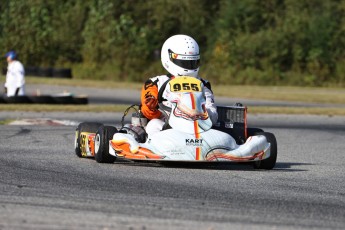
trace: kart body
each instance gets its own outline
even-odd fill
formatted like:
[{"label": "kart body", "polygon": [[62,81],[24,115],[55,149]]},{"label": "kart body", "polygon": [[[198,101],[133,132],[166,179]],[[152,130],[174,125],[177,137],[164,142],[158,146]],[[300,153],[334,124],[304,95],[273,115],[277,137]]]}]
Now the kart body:
[{"label": "kart body", "polygon": [[254,168],[265,169],[272,169],[276,163],[277,151],[277,143],[273,134],[265,132],[261,129],[247,127],[247,108],[240,104],[229,106],[218,106],[218,123],[213,126],[205,107],[205,98],[202,89],[202,82],[194,78],[182,77],[172,81],[166,86],[171,88],[171,92],[168,97],[171,108],[167,116],[165,128],[160,132],[141,138],[145,131],[140,123],[123,125],[120,129],[96,123],[81,123],[76,130],[75,149],[78,157],[95,157],[99,163],[110,163],[119,158],[131,160],[137,160],[163,162],[171,161],[192,162],[246,162],[253,163]]}]

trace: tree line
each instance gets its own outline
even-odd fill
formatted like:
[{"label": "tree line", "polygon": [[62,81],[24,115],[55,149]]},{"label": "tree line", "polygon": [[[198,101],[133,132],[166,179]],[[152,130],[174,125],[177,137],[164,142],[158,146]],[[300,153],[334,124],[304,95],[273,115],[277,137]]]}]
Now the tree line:
[{"label": "tree line", "polygon": [[[200,75],[217,84],[293,85],[314,86],[344,86],[345,72],[345,0],[312,0],[308,1],[290,0],[180,0],[151,0],[147,1],[131,0],[0,0],[0,49],[3,54],[10,49],[15,49],[19,54],[20,60],[27,66],[72,67],[74,77],[96,79],[130,81],[142,81],[152,76],[165,73],[160,63],[160,49],[164,41],[170,36],[176,34],[188,34],[197,40],[201,49],[201,64]],[[5,67],[4,61],[0,64]]]}]

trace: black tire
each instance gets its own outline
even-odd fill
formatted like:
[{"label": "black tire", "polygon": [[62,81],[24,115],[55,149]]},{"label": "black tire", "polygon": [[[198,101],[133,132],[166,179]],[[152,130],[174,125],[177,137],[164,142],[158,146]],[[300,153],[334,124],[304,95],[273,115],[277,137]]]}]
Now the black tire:
[{"label": "black tire", "polygon": [[39,96],[29,96],[30,101],[35,104],[54,104],[56,103],[52,96],[46,95],[43,95]]},{"label": "black tire", "polygon": [[264,135],[269,143],[271,144],[270,155],[270,157],[266,159],[260,161],[256,161],[253,163],[253,167],[256,169],[263,169],[268,170],[273,169],[276,163],[277,157],[277,142],[275,137],[274,134],[266,132],[261,132],[263,133],[258,133],[254,135]]},{"label": "black tire", "polygon": [[4,97],[5,102],[9,104],[27,104],[31,103],[31,102],[28,96],[12,96],[8,97]]},{"label": "black tire", "polygon": [[265,131],[259,128],[249,127],[247,129],[247,139],[249,136],[253,136],[257,133],[261,133]]},{"label": "black tire", "polygon": [[113,163],[116,159],[116,157],[109,154],[109,140],[111,140],[112,139],[114,134],[118,132],[118,131],[115,127],[109,126],[100,126],[96,134],[95,141],[95,158],[98,163]]},{"label": "black tire", "polygon": [[78,157],[83,157],[81,152],[81,148],[80,137],[81,132],[85,132],[96,133],[99,127],[103,125],[101,123],[93,122],[82,122],[84,123],[80,123],[76,129],[75,138],[75,152]]}]

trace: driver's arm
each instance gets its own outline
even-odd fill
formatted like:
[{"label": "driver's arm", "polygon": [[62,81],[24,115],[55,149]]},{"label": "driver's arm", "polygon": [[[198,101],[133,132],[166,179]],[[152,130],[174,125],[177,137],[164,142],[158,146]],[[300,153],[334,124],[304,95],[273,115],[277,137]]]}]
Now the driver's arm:
[{"label": "driver's arm", "polygon": [[217,107],[215,103],[214,102],[214,96],[212,90],[208,87],[204,87],[205,92],[206,102],[205,106],[209,115],[210,118],[213,124],[216,124],[218,119]]},{"label": "driver's arm", "polygon": [[146,118],[150,119],[158,118],[161,116],[161,112],[158,109],[158,86],[151,79],[147,81],[146,81],[141,91],[141,111]]}]

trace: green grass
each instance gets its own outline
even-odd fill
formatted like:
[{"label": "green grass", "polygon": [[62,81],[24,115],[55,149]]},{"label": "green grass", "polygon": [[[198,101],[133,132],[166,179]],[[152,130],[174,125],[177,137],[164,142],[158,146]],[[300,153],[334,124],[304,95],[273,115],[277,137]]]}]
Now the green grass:
[{"label": "green grass", "polygon": [[73,79],[53,78],[31,77],[26,77],[26,84],[46,84],[50,85],[69,86],[76,86],[87,87],[102,88],[106,88],[110,89],[115,88],[127,88],[140,90],[142,86],[142,83],[124,82],[106,81],[97,80],[81,79]]},{"label": "green grass", "polygon": [[0,120],[0,125],[6,125],[12,122],[13,121],[15,120],[12,119],[7,119],[3,120]]},{"label": "green grass", "polygon": [[235,97],[251,99],[275,100],[284,101],[290,101],[314,103],[345,104],[345,88],[340,88],[302,87],[275,86],[214,86],[216,95],[220,96]]},{"label": "green grass", "polygon": [[[345,108],[337,107],[336,104],[345,104],[345,89],[341,88],[317,88],[307,87],[263,86],[236,86],[214,85],[213,90],[217,96],[223,96],[235,98],[288,101],[295,101],[313,103],[331,103],[336,105],[330,108],[318,107],[276,107],[272,106],[266,107],[252,106],[248,108],[250,114],[260,113],[289,114],[298,114],[335,115],[345,116]],[[19,111],[50,112],[63,111],[70,112],[122,112],[130,105],[64,105],[16,104],[4,104],[0,106],[0,111]],[[140,90],[143,84],[139,83],[121,82],[102,81],[78,79],[58,79],[50,78],[28,77],[26,79],[27,84],[43,84],[77,86],[103,88],[127,88]]]},{"label": "green grass", "polygon": [[[332,88],[310,87],[300,87],[278,86],[261,86],[217,85],[211,85],[215,96],[222,96],[236,98],[269,100],[288,101],[294,101],[314,103],[318,103],[345,104],[345,88]],[[61,85],[90,87],[101,88],[127,88],[140,90],[143,83],[103,81],[80,79],[63,79],[51,78],[27,77],[26,80],[27,84],[42,84]]]},{"label": "green grass", "polygon": [[248,113],[251,114],[258,114],[262,113],[269,114],[294,114],[315,115],[319,115],[338,116],[345,116],[345,108],[332,107],[330,108],[310,107],[305,107],[307,108],[301,107],[266,107],[252,106],[248,108]]},{"label": "green grass", "polygon": [[[114,112],[119,112],[123,113],[130,105],[62,105],[28,104],[4,104],[0,106],[0,111],[20,111],[43,112],[57,112],[61,111],[68,112]],[[339,108],[335,107],[327,108],[309,107],[305,108],[301,107],[274,107],[252,106],[248,108],[249,114],[257,114],[261,113],[274,114],[309,114],[318,115],[341,116],[345,116],[345,108]]]}]

